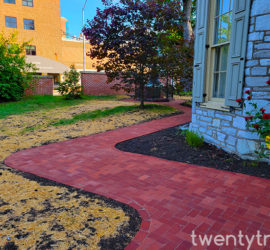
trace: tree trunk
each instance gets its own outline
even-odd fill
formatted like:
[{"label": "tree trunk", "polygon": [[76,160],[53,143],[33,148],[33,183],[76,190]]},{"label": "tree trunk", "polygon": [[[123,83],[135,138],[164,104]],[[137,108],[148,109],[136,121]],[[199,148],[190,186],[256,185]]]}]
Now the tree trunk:
[{"label": "tree trunk", "polygon": [[172,95],[171,96],[173,101],[174,96],[174,92],[173,79],[171,77],[171,83]]},{"label": "tree trunk", "polygon": [[169,100],[169,78],[167,74],[166,85],[166,99]]},{"label": "tree trunk", "polygon": [[183,0],[183,9],[185,17],[184,28],[184,38],[187,43],[192,39],[193,35],[193,30],[191,24],[191,16],[192,4],[192,0]]},{"label": "tree trunk", "polygon": [[144,84],[142,83],[140,83],[140,107],[139,105],[140,109],[144,109],[145,108],[144,103]]}]

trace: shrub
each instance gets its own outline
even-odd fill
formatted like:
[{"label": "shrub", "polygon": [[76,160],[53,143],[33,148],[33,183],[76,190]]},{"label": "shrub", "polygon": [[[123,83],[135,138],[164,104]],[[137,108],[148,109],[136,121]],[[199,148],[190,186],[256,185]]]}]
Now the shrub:
[{"label": "shrub", "polygon": [[26,63],[24,54],[23,53],[28,43],[25,42],[21,44],[17,42],[17,38],[15,33],[8,36],[6,36],[2,33],[0,33],[0,102],[12,101],[16,101],[22,98],[24,94],[24,90],[28,87],[30,87],[30,83],[32,83],[34,74],[36,69],[32,63]]},{"label": "shrub", "polygon": [[186,136],[186,142],[190,145],[188,146],[195,147],[201,147],[203,144],[204,140],[203,136],[200,136],[195,132],[191,130],[188,130],[185,132]]},{"label": "shrub", "polygon": [[[246,112],[246,114],[245,119],[247,123],[247,127],[253,132],[258,134],[263,141],[264,139],[265,145],[262,142],[259,148],[259,149],[254,151],[258,156],[259,159],[264,159],[262,158],[270,159],[270,114],[266,113],[266,109],[262,107],[263,108],[258,107],[257,103],[252,101],[252,94],[250,90],[246,90],[244,94],[248,94],[247,98],[245,98],[249,101],[248,103],[252,109],[251,111]],[[243,103],[243,99],[238,99],[236,100],[239,104],[243,104],[246,109],[246,104],[247,103]],[[270,80],[265,83],[269,85],[270,85]]]},{"label": "shrub", "polygon": [[76,70],[74,65],[71,65],[69,71],[65,71],[64,74],[64,81],[59,83],[59,86],[58,91],[64,96],[68,99],[71,99],[80,98],[82,93],[81,88],[82,87],[78,84],[80,77],[80,73]]}]

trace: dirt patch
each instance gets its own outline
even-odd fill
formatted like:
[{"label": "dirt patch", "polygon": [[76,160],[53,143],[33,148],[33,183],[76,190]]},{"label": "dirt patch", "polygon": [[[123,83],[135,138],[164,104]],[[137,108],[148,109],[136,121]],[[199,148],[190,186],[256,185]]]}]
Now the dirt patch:
[{"label": "dirt patch", "polygon": [[258,163],[253,161],[243,160],[236,155],[228,153],[212,145],[205,143],[199,148],[193,148],[189,146],[185,140],[184,135],[181,135],[178,127],[174,127],[154,133],[122,142],[116,145],[117,148],[123,151],[148,155],[155,156],[160,158],[192,164],[239,173],[270,179],[270,166],[266,163]]}]

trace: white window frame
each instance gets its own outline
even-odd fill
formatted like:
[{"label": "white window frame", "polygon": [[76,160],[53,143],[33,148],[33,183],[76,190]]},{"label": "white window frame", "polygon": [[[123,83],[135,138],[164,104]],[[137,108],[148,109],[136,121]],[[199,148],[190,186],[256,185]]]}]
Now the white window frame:
[{"label": "white window frame", "polygon": [[207,43],[209,46],[206,57],[207,63],[206,62],[205,93],[207,94],[205,98],[205,103],[201,104],[202,106],[206,106],[212,109],[216,109],[227,110],[225,106],[225,97],[223,98],[216,98],[212,97],[213,95],[214,76],[215,58],[216,48],[219,47],[226,45],[230,45],[230,41],[229,41],[222,43],[216,44],[215,41],[215,21],[217,5],[217,0],[210,0],[210,4],[208,26]]}]

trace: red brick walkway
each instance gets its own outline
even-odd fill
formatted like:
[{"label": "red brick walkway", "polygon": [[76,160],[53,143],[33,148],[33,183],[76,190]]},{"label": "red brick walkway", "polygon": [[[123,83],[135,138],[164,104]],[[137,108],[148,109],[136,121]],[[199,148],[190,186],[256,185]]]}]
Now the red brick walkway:
[{"label": "red brick walkway", "polygon": [[[191,249],[204,249],[200,246],[192,247],[190,234],[194,229],[197,234],[221,234],[225,235],[232,234],[238,235],[240,229],[243,233],[254,234],[259,230],[263,234],[270,234],[270,181],[259,178],[161,159],[153,157],[119,151],[114,147],[116,143],[190,121],[190,109],[183,107],[185,114],[175,116],[85,137],[26,150],[14,154],[7,158],[5,162],[8,166],[62,183],[106,196],[130,205],[138,210],[143,219],[140,230],[126,249]],[[212,244],[208,249],[220,249]],[[254,242],[252,249],[258,249]],[[173,106],[180,107],[175,102]],[[232,245],[227,249],[233,249]]]}]

